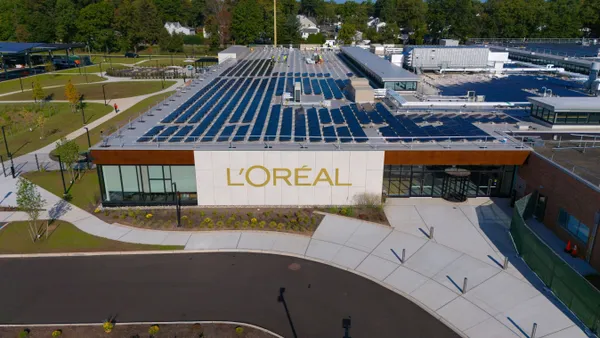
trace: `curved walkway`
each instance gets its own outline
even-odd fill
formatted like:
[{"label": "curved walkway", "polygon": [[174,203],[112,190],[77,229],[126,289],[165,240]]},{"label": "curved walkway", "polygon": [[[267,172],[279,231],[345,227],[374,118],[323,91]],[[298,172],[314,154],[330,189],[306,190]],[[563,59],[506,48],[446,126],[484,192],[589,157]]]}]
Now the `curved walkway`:
[{"label": "curved walkway", "polygon": [[[3,273],[0,277],[0,297],[4,305],[0,309],[0,323],[57,323],[100,322],[109,315],[115,315],[117,322],[204,320],[227,320],[255,324],[286,337],[343,337],[342,318],[352,316],[351,337],[395,338],[399,336],[449,338],[459,337],[455,332],[402,296],[356,275],[326,265],[292,257],[274,255],[223,253],[179,255],[76,257],[62,257],[43,259],[0,260]],[[280,288],[284,288],[283,302],[279,302]],[[20,276],[19,283],[14,283],[14,276]]]},{"label": "curved walkway", "polygon": [[[185,245],[185,249],[200,252],[224,251],[260,252],[294,256],[328,264],[368,278],[411,300],[462,334],[469,337],[528,337],[534,322],[538,324],[536,337],[573,338],[586,336],[569,313],[543,286],[522,260],[516,256],[506,229],[509,216],[503,212],[501,207],[486,199],[457,207],[439,200],[425,199],[421,202],[417,199],[390,200],[386,207],[386,213],[394,228],[339,216],[327,215],[311,237],[284,233],[253,231],[209,231],[202,232],[146,230],[115,224],[109,224],[41,189],[49,210],[42,218],[58,218],[72,223],[80,229],[94,235],[124,242],[151,244]],[[0,218],[3,222],[25,219],[24,214],[2,212]],[[509,257],[510,263],[506,271],[501,266],[505,255]],[[433,225],[436,230],[433,240],[426,235]],[[465,276],[468,280],[466,293],[461,292]],[[404,248],[405,262],[400,260]],[[8,187],[2,184],[2,195]],[[15,180],[2,178],[3,182]],[[419,205],[404,205],[415,202]]]}]

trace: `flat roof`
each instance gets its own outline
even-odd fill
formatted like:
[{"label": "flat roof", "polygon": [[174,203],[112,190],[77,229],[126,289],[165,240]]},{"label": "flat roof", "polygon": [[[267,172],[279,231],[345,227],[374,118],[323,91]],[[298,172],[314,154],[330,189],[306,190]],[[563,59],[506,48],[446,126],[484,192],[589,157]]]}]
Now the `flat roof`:
[{"label": "flat roof", "polygon": [[419,77],[416,75],[374,54],[369,51],[359,47],[353,46],[343,47],[341,49],[344,54],[361,64],[366,68],[370,69],[382,82],[397,81],[419,81]]},{"label": "flat roof", "polygon": [[250,51],[247,47],[239,45],[235,45],[229,47],[224,50],[219,52],[218,54],[235,54],[246,53]]},{"label": "flat roof", "polygon": [[[211,66],[207,71],[171,96],[114,133],[104,137],[103,142],[91,148],[96,150],[111,149],[147,150],[152,149],[177,150],[253,150],[262,151],[266,149],[279,150],[406,150],[410,149],[429,150],[451,149],[476,150],[484,148],[490,150],[522,150],[522,144],[502,132],[514,128],[517,120],[501,112],[467,113],[456,110],[450,112],[426,110],[397,111],[385,102],[354,104],[345,89],[350,83],[350,70],[335,51],[324,51],[320,53],[326,62],[318,64],[308,64],[305,58],[313,56],[313,51],[283,48],[259,48],[236,61],[228,60],[220,65]],[[285,95],[292,92],[297,83],[302,87],[301,103],[285,102]]]},{"label": "flat roof", "polygon": [[46,43],[32,43],[10,42],[0,42],[0,54],[22,54],[26,52],[41,52],[51,50],[61,50],[73,48],[80,48],[86,46],[83,44],[68,44]]},{"label": "flat roof", "polygon": [[556,112],[600,112],[600,97],[527,97],[529,102],[551,109]]}]

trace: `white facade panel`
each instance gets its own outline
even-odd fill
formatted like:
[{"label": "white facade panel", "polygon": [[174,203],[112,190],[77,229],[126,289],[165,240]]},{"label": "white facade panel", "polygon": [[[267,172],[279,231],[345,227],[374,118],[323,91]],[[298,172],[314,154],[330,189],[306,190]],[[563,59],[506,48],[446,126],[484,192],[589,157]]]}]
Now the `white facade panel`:
[{"label": "white facade panel", "polygon": [[382,194],[384,151],[263,151],[194,151],[199,205],[221,206],[225,205],[254,206],[342,205],[354,204],[356,194],[366,193]]}]

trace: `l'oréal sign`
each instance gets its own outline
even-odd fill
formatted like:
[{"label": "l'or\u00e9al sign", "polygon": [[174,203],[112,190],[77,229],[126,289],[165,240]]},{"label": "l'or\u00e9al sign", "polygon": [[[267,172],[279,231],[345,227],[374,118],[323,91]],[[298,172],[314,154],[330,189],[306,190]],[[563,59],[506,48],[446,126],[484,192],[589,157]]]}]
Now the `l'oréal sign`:
[{"label": "l'or\u00e9al sign", "polygon": [[259,187],[285,185],[290,186],[315,186],[319,185],[332,186],[352,186],[352,182],[340,182],[340,169],[336,168],[331,172],[325,168],[321,168],[315,169],[304,166],[296,168],[270,168],[260,165],[255,165],[247,168],[242,168],[238,170],[226,169],[227,186],[244,186]]}]

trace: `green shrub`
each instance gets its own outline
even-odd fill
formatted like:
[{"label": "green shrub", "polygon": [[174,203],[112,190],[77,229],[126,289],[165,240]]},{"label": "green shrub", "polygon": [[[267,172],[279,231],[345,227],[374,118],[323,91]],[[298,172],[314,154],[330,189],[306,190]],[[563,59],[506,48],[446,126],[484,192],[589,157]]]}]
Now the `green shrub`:
[{"label": "green shrub", "polygon": [[239,326],[235,328],[235,332],[239,335],[241,335],[245,332],[244,331],[243,327]]},{"label": "green shrub", "polygon": [[200,213],[200,217],[204,217],[205,216],[205,212],[204,211],[200,211],[199,215]]},{"label": "green shrub", "polygon": [[247,229],[250,223],[251,222],[249,222],[246,220],[242,222],[242,228]]},{"label": "green shrub", "polygon": [[277,228],[278,230],[282,230],[284,229],[286,225],[283,223],[278,223]]},{"label": "green shrub", "polygon": [[157,325],[153,325],[149,327],[148,333],[151,335],[156,335],[160,330],[159,326]]},{"label": "green shrub", "polygon": [[27,329],[22,330],[19,334],[19,338],[27,338],[29,335],[30,331]]},{"label": "green shrub", "polygon": [[271,229],[275,229],[277,226],[277,222],[273,221],[271,221],[270,223],[269,221],[269,226]]},{"label": "green shrub", "polygon": [[216,224],[217,228],[222,228],[224,226],[224,222],[222,221],[218,221]]},{"label": "green shrub", "polygon": [[263,229],[265,227],[266,223],[265,221],[260,221],[259,226],[260,229]]},{"label": "green shrub", "polygon": [[381,195],[377,194],[369,193],[363,193],[355,195],[354,200],[356,206],[366,207],[368,208],[377,209],[381,209],[382,207],[382,199]]},{"label": "green shrub", "polygon": [[235,229],[239,229],[241,225],[241,222],[239,221],[235,221],[234,226]]}]

